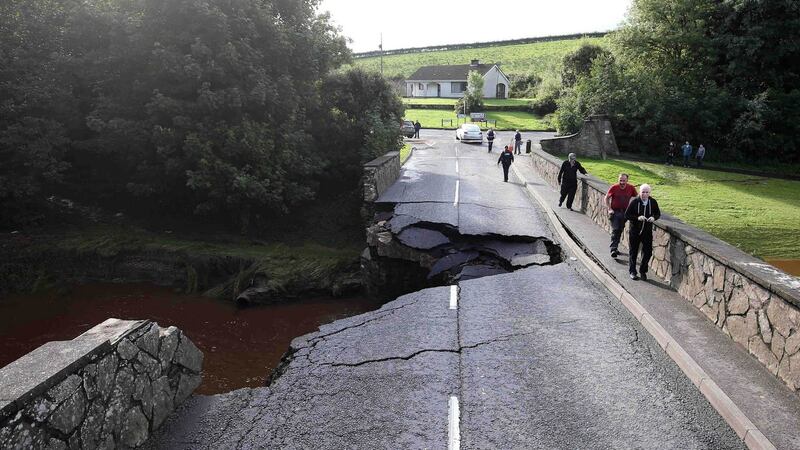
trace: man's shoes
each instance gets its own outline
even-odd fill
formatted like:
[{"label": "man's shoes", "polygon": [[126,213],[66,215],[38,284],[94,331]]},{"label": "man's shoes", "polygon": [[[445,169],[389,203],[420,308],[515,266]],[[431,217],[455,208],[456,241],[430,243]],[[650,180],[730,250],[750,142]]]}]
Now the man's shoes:
[{"label": "man's shoes", "polygon": [[616,249],[611,251],[611,256],[612,258],[616,258],[619,254],[617,250]]},{"label": "man's shoes", "polygon": [[642,281],[646,281],[648,280],[647,275],[645,272],[642,272],[640,275],[640,277]]},{"label": "man's shoes", "polygon": [[575,211],[570,207],[566,208],[570,211]]},{"label": "man's shoes", "polygon": [[635,273],[629,273],[629,276],[631,280],[637,280],[639,279]]},{"label": "man's shoes", "polygon": [[558,206],[560,209],[562,207],[562,203],[559,203]]}]

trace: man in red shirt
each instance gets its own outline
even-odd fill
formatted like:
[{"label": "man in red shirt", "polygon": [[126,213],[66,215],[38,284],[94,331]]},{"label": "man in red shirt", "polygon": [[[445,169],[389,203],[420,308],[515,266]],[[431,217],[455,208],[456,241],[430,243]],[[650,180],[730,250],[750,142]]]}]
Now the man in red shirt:
[{"label": "man in red shirt", "polygon": [[618,182],[610,187],[605,198],[608,209],[609,218],[612,227],[611,242],[611,257],[615,259],[618,255],[618,249],[620,238],[625,226],[626,221],[625,216],[625,211],[632,198],[637,196],[637,191],[632,185],[628,184],[628,174],[620,173]]}]

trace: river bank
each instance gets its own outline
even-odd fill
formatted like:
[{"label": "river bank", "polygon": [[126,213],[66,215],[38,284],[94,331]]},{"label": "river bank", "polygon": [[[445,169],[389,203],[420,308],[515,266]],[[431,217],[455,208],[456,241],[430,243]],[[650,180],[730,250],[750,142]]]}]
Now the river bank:
[{"label": "river bank", "polygon": [[260,303],[320,295],[337,297],[358,292],[361,287],[358,260],[360,249],[357,245],[330,247],[313,242],[288,243],[263,241],[222,235],[195,237],[178,236],[169,232],[158,233],[130,227],[107,225],[98,225],[53,233],[7,233],[0,238],[0,253],[6,255],[0,262],[0,293],[39,291],[65,284],[95,282],[146,282],[171,288],[179,292],[203,295],[227,300]]}]

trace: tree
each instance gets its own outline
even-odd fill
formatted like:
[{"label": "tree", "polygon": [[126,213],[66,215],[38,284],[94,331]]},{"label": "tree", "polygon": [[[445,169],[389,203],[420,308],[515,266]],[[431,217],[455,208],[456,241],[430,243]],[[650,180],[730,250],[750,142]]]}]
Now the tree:
[{"label": "tree", "polygon": [[575,51],[564,56],[563,61],[562,74],[561,78],[564,87],[573,87],[579,78],[588,75],[591,69],[593,61],[600,56],[610,55],[610,53],[602,47],[595,45],[584,44]]},{"label": "tree", "polygon": [[484,78],[478,71],[469,71],[467,79],[467,88],[463,96],[456,104],[454,109],[458,113],[463,113],[468,114],[472,112],[480,111],[484,108],[483,97]]}]

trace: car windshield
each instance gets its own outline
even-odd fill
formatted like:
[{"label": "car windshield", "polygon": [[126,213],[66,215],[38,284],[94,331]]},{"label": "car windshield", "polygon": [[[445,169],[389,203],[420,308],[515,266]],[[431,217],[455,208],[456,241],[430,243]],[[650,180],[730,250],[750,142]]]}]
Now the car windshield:
[{"label": "car windshield", "polygon": [[472,132],[478,132],[481,130],[480,129],[477,125],[465,124],[466,125],[462,125],[462,127],[465,131]]},{"label": "car windshield", "polygon": [[404,121],[403,124],[405,126],[413,126],[413,122],[409,121]]}]

